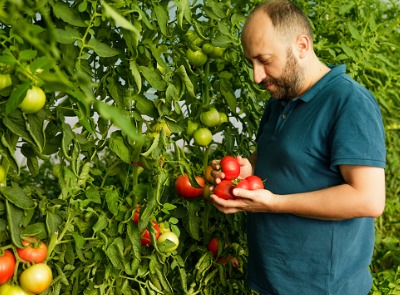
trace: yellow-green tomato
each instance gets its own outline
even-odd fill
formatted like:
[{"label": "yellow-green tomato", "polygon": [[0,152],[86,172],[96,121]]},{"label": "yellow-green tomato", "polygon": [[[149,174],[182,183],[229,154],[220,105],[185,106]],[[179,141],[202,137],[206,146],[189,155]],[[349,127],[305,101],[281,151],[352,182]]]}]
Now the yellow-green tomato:
[{"label": "yellow-green tomato", "polygon": [[0,90],[1,90],[12,85],[12,80],[10,74],[0,74]]},{"label": "yellow-green tomato", "polygon": [[186,53],[186,56],[190,64],[195,67],[200,67],[204,65],[207,61],[207,55],[203,53],[203,51],[199,49],[199,50],[194,51],[189,48]]},{"label": "yellow-green tomato", "polygon": [[191,137],[198,128],[199,127],[199,123],[195,122],[189,120],[188,122],[187,131],[186,129],[186,134]]},{"label": "yellow-green tomato", "polygon": [[52,273],[51,269],[47,264],[43,263],[37,263],[39,264],[34,264],[22,272],[19,279],[21,287],[25,290],[32,293],[37,294],[41,293],[48,289],[52,281]]},{"label": "yellow-green tomato", "polygon": [[193,137],[195,143],[200,146],[207,146],[211,143],[212,139],[212,132],[207,128],[199,128],[194,132]]},{"label": "yellow-green tomato", "polygon": [[210,108],[209,110],[200,114],[200,119],[203,124],[208,127],[214,127],[219,125],[220,123],[220,113],[214,108]]},{"label": "yellow-green tomato", "polygon": [[19,106],[24,113],[35,113],[42,109],[46,102],[46,96],[43,90],[40,88],[36,86],[32,86],[27,92],[24,99],[23,100]]},{"label": "yellow-green tomato", "polygon": [[0,167],[0,183],[3,183],[5,179],[5,170],[3,166],[1,164]]},{"label": "yellow-green tomato", "polygon": [[1,285],[0,288],[0,295],[32,295],[34,294],[23,289],[19,286],[13,285],[8,284]]},{"label": "yellow-green tomato", "polygon": [[220,124],[227,122],[228,122],[228,118],[226,114],[227,113],[221,112],[219,112],[220,118]]},{"label": "yellow-green tomato", "polygon": [[162,129],[164,129],[166,136],[170,137],[171,133],[172,133],[168,125],[165,121],[155,123],[151,128],[151,131],[156,132],[161,132]]},{"label": "yellow-green tomato", "polygon": [[157,240],[157,243],[160,251],[166,253],[170,253],[177,249],[179,245],[179,239],[175,233],[171,231],[167,232],[165,232],[160,235]]}]

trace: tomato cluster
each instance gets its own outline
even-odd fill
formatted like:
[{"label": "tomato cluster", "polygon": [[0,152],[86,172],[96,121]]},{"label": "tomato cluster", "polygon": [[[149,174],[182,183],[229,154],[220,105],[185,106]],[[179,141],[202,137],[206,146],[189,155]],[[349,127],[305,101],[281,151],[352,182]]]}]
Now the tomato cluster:
[{"label": "tomato cluster", "polygon": [[0,257],[0,295],[8,295],[17,294],[21,295],[30,294],[38,294],[43,292],[49,288],[53,278],[51,269],[45,262],[47,255],[47,245],[43,242],[38,241],[32,237],[28,237],[27,239],[22,241],[24,248],[16,248],[16,253],[21,260],[26,263],[27,267],[22,272],[19,277],[20,286],[12,285],[9,282],[16,272],[16,265],[17,267],[16,258],[11,250],[6,249]]},{"label": "tomato cluster", "polygon": [[262,179],[255,175],[252,175],[245,178],[239,178],[240,172],[240,165],[237,159],[231,156],[225,156],[220,160],[221,171],[224,173],[225,177],[214,189],[214,194],[223,199],[235,199],[236,197],[232,192],[234,188],[240,188],[250,190],[263,189],[264,185]]}]

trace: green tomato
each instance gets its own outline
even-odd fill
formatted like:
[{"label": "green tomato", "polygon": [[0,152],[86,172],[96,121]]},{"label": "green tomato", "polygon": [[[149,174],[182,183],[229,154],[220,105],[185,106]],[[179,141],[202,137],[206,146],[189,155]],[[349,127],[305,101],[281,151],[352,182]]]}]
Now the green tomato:
[{"label": "green tomato", "polygon": [[43,90],[40,88],[36,86],[32,86],[32,88],[28,90],[25,97],[19,106],[23,112],[28,114],[31,113],[35,113],[42,109],[46,102],[46,96]]},{"label": "green tomato", "polygon": [[215,58],[219,58],[223,57],[225,49],[225,48],[215,46],[213,49],[212,54],[211,52],[211,57]]},{"label": "green tomato", "polygon": [[221,118],[220,117],[220,113],[214,108],[210,108],[209,110],[200,114],[200,119],[203,124],[208,127],[214,127],[219,125],[220,123]]},{"label": "green tomato", "polygon": [[174,232],[170,231],[166,231],[159,236],[157,240],[157,244],[159,248],[160,251],[164,253],[170,253],[177,249],[179,245],[179,239],[177,235]]},{"label": "green tomato", "polygon": [[189,120],[188,122],[187,131],[186,129],[186,134],[191,137],[193,136],[194,132],[198,129],[199,125],[199,123],[195,122]]},{"label": "green tomato", "polygon": [[203,42],[203,40],[198,36],[196,32],[191,30],[186,33],[186,37],[188,41],[189,44],[196,46],[201,46]]},{"label": "green tomato", "polygon": [[8,284],[1,285],[0,288],[0,295],[33,295],[33,293],[24,290],[19,286],[11,285],[7,283]]},{"label": "green tomato", "polygon": [[228,118],[226,114],[227,113],[221,112],[219,112],[220,118],[220,124],[227,122],[228,122]]},{"label": "green tomato", "polygon": [[39,264],[34,264],[23,271],[20,276],[19,279],[21,287],[25,290],[32,293],[37,294],[41,293],[48,289],[52,281],[52,272],[50,268],[47,264],[41,263],[37,263]]},{"label": "green tomato", "polygon": [[202,146],[207,146],[211,143],[212,139],[212,135],[211,131],[207,128],[199,128],[199,129],[195,131],[193,135],[194,141],[197,145]]},{"label": "green tomato", "polygon": [[194,51],[189,48],[186,53],[186,56],[189,62],[192,66],[199,67],[203,66],[207,61],[207,57],[206,54],[203,53],[202,50],[198,50]]},{"label": "green tomato", "polygon": [[208,43],[204,43],[206,44],[203,44],[202,49],[204,53],[210,56],[212,55],[214,48],[214,46]]},{"label": "green tomato", "polygon": [[0,74],[0,90],[1,90],[8,87],[12,85],[12,80],[10,74]]}]

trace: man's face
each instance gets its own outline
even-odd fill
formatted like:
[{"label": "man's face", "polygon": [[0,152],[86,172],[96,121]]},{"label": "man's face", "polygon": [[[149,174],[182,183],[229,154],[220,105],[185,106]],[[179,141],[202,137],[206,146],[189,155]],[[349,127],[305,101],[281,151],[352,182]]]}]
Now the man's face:
[{"label": "man's face", "polygon": [[269,18],[264,12],[257,12],[247,25],[244,31],[243,47],[245,56],[253,68],[254,79],[255,83],[262,85],[268,90],[275,99],[282,100],[290,100],[298,96],[304,81],[304,72],[299,64],[297,59],[290,44],[275,31]]}]

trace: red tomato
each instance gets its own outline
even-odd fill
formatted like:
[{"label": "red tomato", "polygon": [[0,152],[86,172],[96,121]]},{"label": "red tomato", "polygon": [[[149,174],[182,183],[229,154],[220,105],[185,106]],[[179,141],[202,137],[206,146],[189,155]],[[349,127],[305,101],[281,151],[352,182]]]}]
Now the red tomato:
[{"label": "red tomato", "polygon": [[214,192],[214,194],[218,196],[218,197],[226,200],[231,199],[236,199],[236,195],[235,197],[232,193],[232,187],[233,189],[232,182],[233,181],[228,180],[223,180],[215,187]]},{"label": "red tomato", "polygon": [[176,180],[175,185],[176,191],[178,195],[186,199],[193,199],[198,197],[202,195],[204,191],[205,182],[203,178],[200,176],[196,176],[195,178],[197,182],[201,188],[197,188],[192,186],[189,180],[189,178],[187,174],[183,174],[185,175],[180,175]]},{"label": "red tomato", "polygon": [[261,178],[255,175],[250,176],[246,177],[246,179],[248,182],[248,189],[251,190],[264,189],[264,184]]},{"label": "red tomato", "polygon": [[22,240],[22,244],[26,247],[24,248],[17,248],[17,253],[20,258],[28,262],[36,263],[40,263],[44,262],[47,256],[47,247],[45,243],[43,242],[39,242],[34,238],[31,237],[26,240]]},{"label": "red tomato", "polygon": [[225,174],[225,179],[230,180],[237,178],[240,174],[240,167],[239,163],[237,159],[231,156],[225,156],[221,159],[220,164],[222,172]]},{"label": "red tomato", "polygon": [[50,285],[53,278],[51,268],[46,264],[42,263],[38,263],[31,266],[22,272],[19,279],[21,287],[26,291],[31,292],[37,294],[41,293],[48,289]]},{"label": "red tomato", "polygon": [[5,283],[9,281],[13,276],[16,263],[16,260],[13,253],[9,250],[4,250],[4,254],[0,257],[0,285]]},{"label": "red tomato", "polygon": [[248,190],[250,189],[249,186],[249,180],[248,182],[247,178],[245,179],[241,179],[236,183],[238,184],[234,185],[234,188],[240,188]]},{"label": "red tomato", "polygon": [[133,214],[132,219],[137,225],[139,220],[140,214],[140,207],[137,203],[136,208]]},{"label": "red tomato", "polygon": [[215,257],[219,256],[218,255],[219,239],[217,237],[213,237],[209,242],[207,246],[208,251],[210,251],[213,255]]},{"label": "red tomato", "polygon": [[[148,229],[147,230],[146,228],[141,231],[141,245],[146,246],[152,245],[151,236],[151,235]],[[152,221],[153,225],[153,229],[156,231],[155,236],[155,237],[157,240],[160,235],[160,228],[157,222],[156,221]]]},{"label": "red tomato", "polygon": [[227,256],[219,258],[217,261],[217,262],[222,264],[225,265],[229,263],[231,263],[234,268],[238,268],[239,267],[239,263],[236,257],[235,257],[231,255],[227,255]]}]

